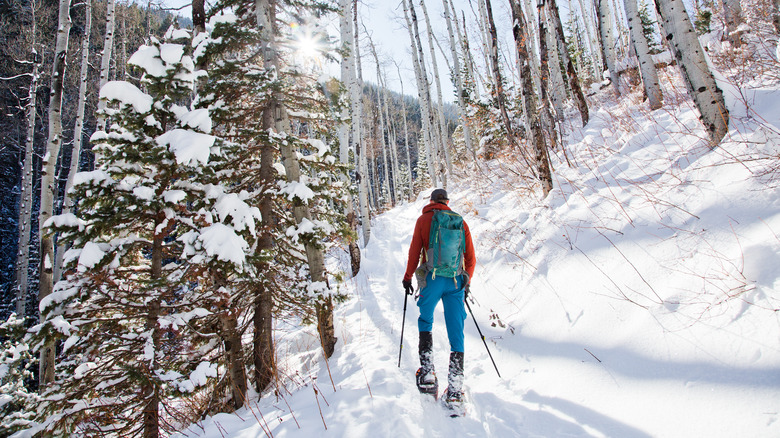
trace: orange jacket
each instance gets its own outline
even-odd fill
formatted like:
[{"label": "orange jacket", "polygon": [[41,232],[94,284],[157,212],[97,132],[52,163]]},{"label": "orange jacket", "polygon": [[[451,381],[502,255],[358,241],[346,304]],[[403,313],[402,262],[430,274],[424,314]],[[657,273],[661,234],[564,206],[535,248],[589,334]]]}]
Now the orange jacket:
[{"label": "orange jacket", "polygon": [[[426,252],[421,250],[429,250],[429,245],[430,229],[433,215],[435,210],[451,210],[447,205],[436,202],[431,202],[423,208],[422,214],[418,219],[416,223],[409,251],[406,271],[403,280],[411,280],[415,271],[420,264],[425,262]],[[476,264],[475,253],[469,228],[465,221],[463,222],[466,245],[464,256],[465,266],[465,270],[471,280]]]}]

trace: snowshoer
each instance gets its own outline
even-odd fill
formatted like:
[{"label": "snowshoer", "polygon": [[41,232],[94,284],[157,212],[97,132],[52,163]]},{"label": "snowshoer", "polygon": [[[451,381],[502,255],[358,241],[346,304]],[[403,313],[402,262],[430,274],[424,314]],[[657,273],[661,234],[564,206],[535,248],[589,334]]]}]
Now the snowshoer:
[{"label": "snowshoer", "polygon": [[451,350],[450,357],[447,389],[443,396],[445,405],[451,408],[462,407],[463,399],[464,337],[464,322],[467,316],[464,304],[469,292],[469,285],[476,263],[474,249],[469,228],[465,221],[448,207],[448,193],[443,189],[436,189],[431,193],[430,203],[426,205],[416,223],[409,251],[407,266],[402,283],[407,294],[413,294],[412,275],[417,279],[419,294],[417,302],[420,313],[418,320],[420,366],[416,375],[417,384],[421,392],[437,396],[438,386],[434,368],[432,330],[434,310],[439,301],[443,302],[445,321]]}]

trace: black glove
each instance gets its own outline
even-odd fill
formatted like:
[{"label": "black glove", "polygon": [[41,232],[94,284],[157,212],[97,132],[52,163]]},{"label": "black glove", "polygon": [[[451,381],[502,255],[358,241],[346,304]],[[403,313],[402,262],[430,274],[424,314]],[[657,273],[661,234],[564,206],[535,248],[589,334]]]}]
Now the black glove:
[{"label": "black glove", "polygon": [[466,298],[467,300],[470,293],[470,284],[468,284],[465,286],[464,293],[464,301]]},{"label": "black glove", "polygon": [[403,280],[402,283],[403,286],[407,295],[411,295],[415,292],[414,291],[411,280]]}]

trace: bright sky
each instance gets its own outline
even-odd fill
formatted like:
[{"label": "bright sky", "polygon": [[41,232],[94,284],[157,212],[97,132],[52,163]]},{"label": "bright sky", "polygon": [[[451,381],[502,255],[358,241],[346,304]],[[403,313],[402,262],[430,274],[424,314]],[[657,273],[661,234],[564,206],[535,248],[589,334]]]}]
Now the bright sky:
[{"label": "bright sky", "polygon": [[[365,35],[366,28],[376,46],[381,63],[385,73],[388,87],[396,92],[401,92],[401,81],[394,61],[398,63],[403,80],[403,90],[405,94],[416,95],[417,86],[412,65],[411,45],[403,14],[403,10],[400,0],[362,0],[359,4],[361,26],[366,25],[361,30],[361,50],[363,77],[365,81],[376,83],[376,66]],[[441,0],[428,0],[426,3],[432,23],[433,31],[442,47],[450,58],[449,40],[444,20]],[[442,86],[442,98],[451,103],[454,99],[454,90],[450,80],[447,64],[437,48],[438,56],[437,60]],[[432,79],[433,72],[429,57],[427,35],[422,11],[418,7],[417,12],[422,40],[428,61],[427,70]],[[507,17],[509,7],[499,0],[494,6],[497,22],[502,17]],[[334,40],[338,42],[338,18],[334,15],[327,27]],[[456,8],[465,8],[467,20],[473,23],[473,16],[466,0],[455,0]],[[165,5],[174,8],[190,2],[187,0],[166,0]],[[339,65],[321,66],[332,75],[338,77],[339,73]],[[191,17],[191,9],[187,7],[177,12],[183,16]],[[431,94],[435,99],[435,88]],[[470,34],[477,34],[471,28]],[[210,5],[211,1],[207,1],[207,9]],[[510,23],[505,23],[507,30]],[[496,24],[501,27],[502,22]]]}]

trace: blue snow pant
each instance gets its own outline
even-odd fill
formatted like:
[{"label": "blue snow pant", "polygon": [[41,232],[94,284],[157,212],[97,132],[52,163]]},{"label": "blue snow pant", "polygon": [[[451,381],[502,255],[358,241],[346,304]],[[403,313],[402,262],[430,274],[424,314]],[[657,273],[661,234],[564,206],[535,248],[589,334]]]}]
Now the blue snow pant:
[{"label": "blue snow pant", "polygon": [[420,332],[427,331],[432,331],[434,316],[434,310],[439,301],[443,302],[445,320],[451,351],[456,352],[464,352],[464,323],[467,316],[464,303],[464,291],[463,276],[457,276],[457,282],[452,278],[438,276],[433,280],[432,273],[428,272],[426,279],[426,285],[420,292],[417,303],[420,313],[418,320],[418,328]]}]

